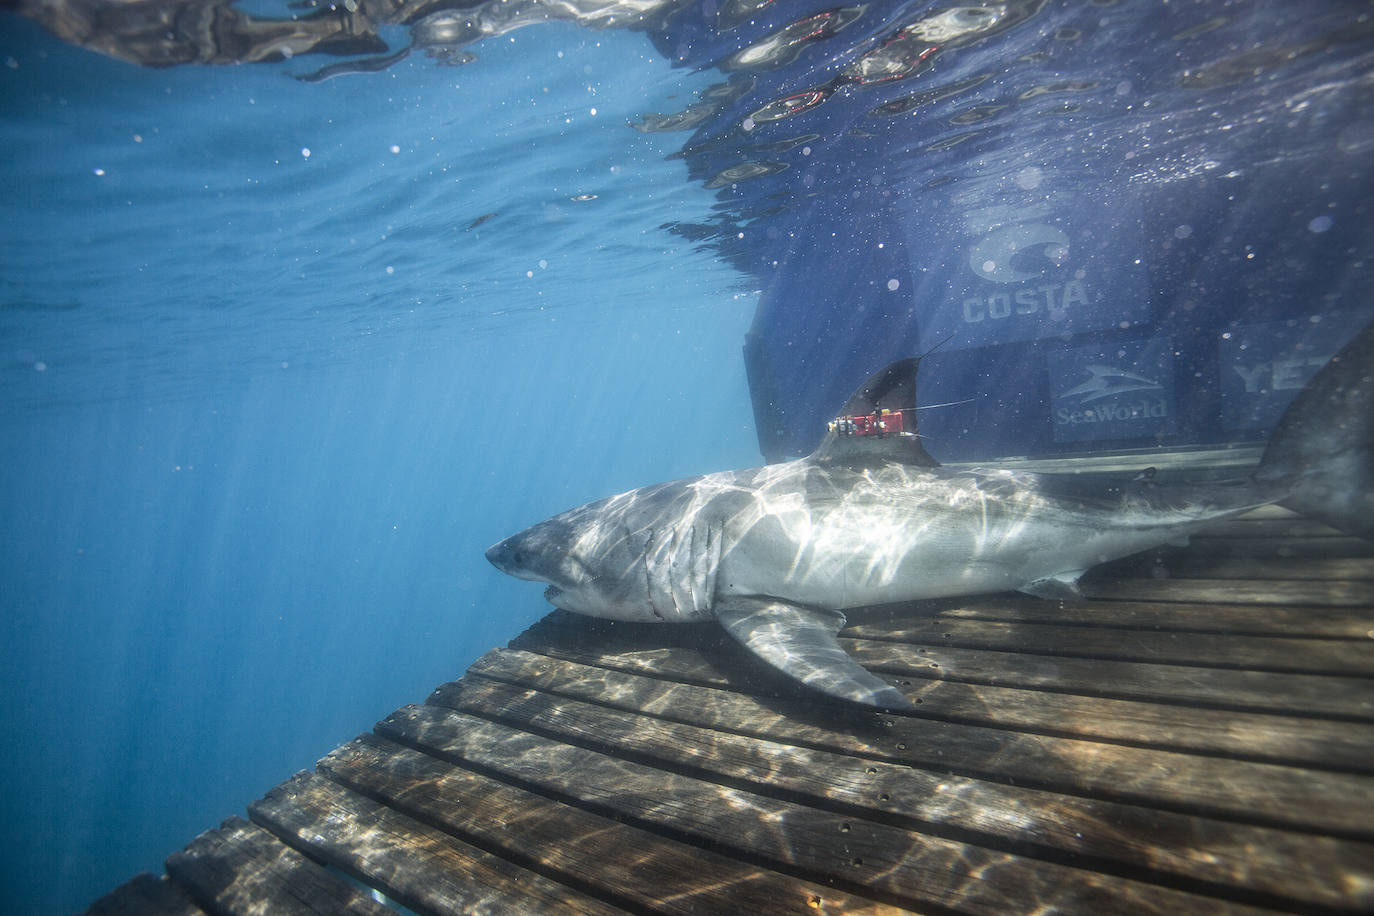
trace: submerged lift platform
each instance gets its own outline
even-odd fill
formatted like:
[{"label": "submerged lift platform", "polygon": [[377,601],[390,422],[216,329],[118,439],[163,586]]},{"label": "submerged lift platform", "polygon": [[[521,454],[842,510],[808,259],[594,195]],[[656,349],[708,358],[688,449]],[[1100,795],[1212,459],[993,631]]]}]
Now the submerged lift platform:
[{"label": "submerged lift platform", "polygon": [[826,701],[768,673],[712,625],[632,625],[555,612],[417,705],[404,707],[227,821],[167,859],[165,876],[141,875],[93,904],[90,914],[396,913],[385,899],[419,913],[1033,913],[1374,912],[1374,546],[1271,507],[1219,525],[1184,548],[1167,548],[1105,566],[1085,582],[1088,600],[1068,603],[1011,595],[919,602],[854,613],[840,640],[862,663],[899,687],[917,705],[910,714],[875,713]]}]

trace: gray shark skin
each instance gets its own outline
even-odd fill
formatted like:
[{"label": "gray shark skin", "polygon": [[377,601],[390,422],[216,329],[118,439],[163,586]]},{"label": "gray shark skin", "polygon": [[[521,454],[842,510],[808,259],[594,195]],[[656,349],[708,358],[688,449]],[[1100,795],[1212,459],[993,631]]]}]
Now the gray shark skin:
[{"label": "gray shark skin", "polygon": [[[1094,565],[1185,537],[1212,522],[1294,496],[1306,509],[1334,508],[1337,523],[1346,502],[1330,494],[1351,491],[1329,475],[1369,482],[1374,464],[1374,408],[1348,415],[1355,389],[1368,401],[1374,330],[1367,328],[1310,383],[1324,403],[1300,395],[1307,418],[1285,424],[1301,431],[1338,427],[1337,459],[1327,460],[1313,442],[1297,447],[1276,436],[1257,475],[1229,485],[1163,486],[1137,481],[1091,494],[1068,478],[991,469],[943,469],[925,453],[913,432],[861,437],[830,433],[816,452],[804,459],[649,486],[572,509],[505,539],[485,552],[493,566],[518,578],[547,582],[547,600],[569,611],[615,620],[679,622],[714,619],[754,654],[798,681],[831,696],[882,709],[910,708],[904,695],[854,662],[836,642],[847,608],[892,602],[1015,590],[1045,597],[1076,597],[1078,576]],[[870,415],[880,408],[915,405],[916,360],[904,360],[877,373],[852,397],[839,416]],[[1318,467],[1314,473],[1285,463],[1292,454]]]},{"label": "gray shark skin", "polygon": [[1319,519],[1347,533],[1374,540],[1374,463],[1371,459],[1371,426],[1374,416],[1374,331],[1368,328],[1353,339],[1299,392],[1276,427],[1255,477],[1288,491],[1280,504],[1299,513]]}]

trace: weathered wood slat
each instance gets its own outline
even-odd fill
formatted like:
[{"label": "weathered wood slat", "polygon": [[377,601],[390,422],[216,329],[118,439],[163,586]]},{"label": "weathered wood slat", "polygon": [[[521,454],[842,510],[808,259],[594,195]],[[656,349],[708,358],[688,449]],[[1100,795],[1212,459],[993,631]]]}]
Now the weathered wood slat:
[{"label": "weathered wood slat", "polygon": [[1090,698],[1005,687],[962,684],[953,681],[902,681],[901,690],[921,707],[920,714],[949,721],[1084,738],[1299,766],[1374,773],[1374,724],[1362,724],[1149,703],[1144,701]]},{"label": "weathered wood slat", "polygon": [[[697,842],[846,887],[862,884],[902,905],[954,907],[964,912],[1002,914],[1026,909],[1169,913],[1198,909],[1203,902],[1194,895],[1133,880],[1004,853],[846,815],[824,811],[663,770],[433,706],[402,708],[377,726],[380,734],[456,762],[464,762],[645,827],[691,837]],[[1250,907],[1209,898],[1206,903],[1212,911],[1250,911]]]},{"label": "weathered wood slat", "polygon": [[285,916],[347,913],[362,916],[394,916],[394,911],[373,900],[368,894],[284,844],[259,827],[236,817],[226,820],[220,828],[205,832],[166,860],[167,874],[186,887],[198,904],[218,916],[257,916],[268,912]]},{"label": "weathered wood slat", "polygon": [[1374,721],[1374,685],[1366,678],[1217,669],[1177,665],[1015,654],[1010,651],[933,647],[918,649],[919,660],[913,664],[910,645],[866,640],[841,640],[842,645],[863,665],[910,679],[927,678],[1005,685],[1100,696],[1231,709],[1329,717],[1364,722]]},{"label": "weathered wood slat", "polygon": [[85,912],[86,916],[204,916],[204,911],[194,904],[183,888],[165,877],[159,877],[146,872],[138,875],[94,902]]},{"label": "weathered wood slat", "polygon": [[1228,888],[1233,897],[1265,895],[1294,907],[1362,905],[1374,907],[1374,845],[1180,815],[1104,801],[934,773],[890,763],[869,761],[623,711],[468,675],[459,690],[446,690],[441,697],[450,708],[552,736],[562,741],[651,760],[655,765],[705,773],[714,781],[748,785],[754,792],[806,799],[811,806],[860,811],[919,831],[930,827],[968,837],[971,842],[1030,855],[1046,855],[1080,863],[1106,860],[1106,868],[1141,875],[1158,872],[1168,882]]},{"label": "weathered wood slat", "polygon": [[1374,610],[1348,608],[1243,606],[1209,603],[1165,603],[1131,599],[1048,602],[1017,595],[998,595],[912,606],[912,610],[930,608],[927,617],[1066,625],[1079,625],[1131,629],[1155,629],[1217,634],[1341,638],[1369,643],[1374,624]]},{"label": "weathered wood slat", "polygon": [[1293,538],[1280,536],[1264,537],[1210,537],[1199,535],[1193,537],[1187,551],[1196,558],[1241,557],[1288,559],[1297,558],[1362,558],[1374,556],[1374,542],[1354,537]]},{"label": "weathered wood slat", "polygon": [[291,844],[381,890],[404,905],[423,914],[509,913],[558,914],[571,912],[608,916],[624,911],[454,838],[316,775],[303,772],[270,791],[266,797],[250,806],[250,817]]},{"label": "weathered wood slat", "polygon": [[[1374,684],[1365,678],[1244,671],[1146,663],[1024,655],[1010,651],[936,647],[915,648],[903,643],[841,638],[841,644],[865,666],[897,675],[899,680],[945,680],[1239,710],[1374,721]],[[664,648],[644,648],[647,635],[643,628],[592,621],[556,612],[526,631],[510,646],[575,662],[711,686],[750,690],[751,678],[760,668],[714,627],[676,628],[648,625],[655,642],[669,642]]]},{"label": "weathered wood slat", "polygon": [[1087,577],[1082,584],[1083,593],[1089,598],[1174,602],[1315,607],[1364,607],[1374,604],[1374,583],[1362,581],[1322,580],[1285,581],[1269,580],[1148,578],[1106,579]]},{"label": "weathered wood slat", "polygon": [[[904,716],[861,715],[851,709],[831,708],[810,699],[763,702],[741,694],[588,667],[513,649],[483,655],[468,671],[493,679],[715,729],[732,730],[746,723],[748,733],[763,738],[973,776],[1200,815],[1341,836],[1366,841],[1374,839],[1374,826],[1363,813],[1374,809],[1374,780],[1357,776],[1028,733]],[[431,700],[436,702],[456,687],[445,684]]]},{"label": "weathered wood slat", "polygon": [[327,777],[403,812],[427,819],[448,832],[467,837],[510,858],[530,859],[544,872],[574,886],[599,888],[603,897],[622,900],[631,906],[668,914],[821,910],[825,912],[883,915],[896,909],[695,847],[541,796],[373,735],[364,735],[321,759],[319,769]]},{"label": "weathered wood slat", "polygon": [[1185,550],[1168,550],[1148,553],[1112,563],[1099,569],[1104,573],[1121,576],[1226,579],[1272,580],[1374,580],[1374,558],[1366,557],[1296,559],[1276,557],[1213,557],[1199,556]]},{"label": "weathered wood slat", "polygon": [[1111,630],[1032,623],[1011,623],[914,618],[887,622],[863,620],[854,622],[844,633],[849,637],[903,642],[917,647],[946,646],[992,649],[1013,652],[1266,671],[1311,673],[1374,677],[1374,643],[1288,637],[1260,637],[1118,629]]}]

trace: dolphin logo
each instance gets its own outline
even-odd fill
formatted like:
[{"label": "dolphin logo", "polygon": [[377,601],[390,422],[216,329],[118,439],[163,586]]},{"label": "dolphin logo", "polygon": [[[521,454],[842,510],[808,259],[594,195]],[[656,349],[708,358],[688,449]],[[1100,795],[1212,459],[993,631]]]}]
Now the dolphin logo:
[{"label": "dolphin logo", "polygon": [[1131,391],[1146,390],[1162,390],[1162,386],[1155,380],[1127,370],[1095,364],[1085,367],[1090,377],[1078,385],[1060,394],[1060,398],[1078,397],[1081,403],[1087,403],[1107,397]]},{"label": "dolphin logo", "polygon": [[[855,433],[863,424],[837,422],[813,454],[800,460],[644,487],[570,510],[501,541],[485,553],[497,568],[516,577],[547,583],[546,598],[568,611],[612,619],[673,622],[713,619],[758,658],[811,688],[850,702],[894,710],[912,705],[897,689],[855,663],[837,642],[846,609],[875,604],[1016,589],[1041,597],[1073,598],[1080,575],[1091,566],[1179,539],[1213,521],[1278,501],[1361,537],[1374,536],[1374,330],[1371,324],[1313,378],[1281,421],[1256,474],[1242,482],[1184,486],[1122,480],[1092,492],[1071,476],[1040,475],[993,469],[944,469],[924,451],[912,424],[880,436]],[[850,399],[838,417],[857,421],[915,405],[916,360],[908,358],[875,373]]]}]

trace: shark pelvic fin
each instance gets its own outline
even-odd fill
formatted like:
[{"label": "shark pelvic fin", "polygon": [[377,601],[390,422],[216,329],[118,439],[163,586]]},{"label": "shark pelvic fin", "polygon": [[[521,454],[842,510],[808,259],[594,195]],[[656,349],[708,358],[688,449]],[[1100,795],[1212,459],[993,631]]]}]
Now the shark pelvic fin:
[{"label": "shark pelvic fin", "polygon": [[1084,597],[1079,584],[1083,570],[1055,574],[1034,580],[1021,587],[1018,591],[1039,598],[1051,600],[1079,600]]},{"label": "shark pelvic fin", "polygon": [[735,599],[718,604],[716,617],[731,636],[765,662],[789,676],[828,695],[853,702],[884,709],[908,709],[913,705],[897,690],[857,664],[838,644],[835,636],[845,623],[845,617],[837,611],[809,608],[774,599]]}]

